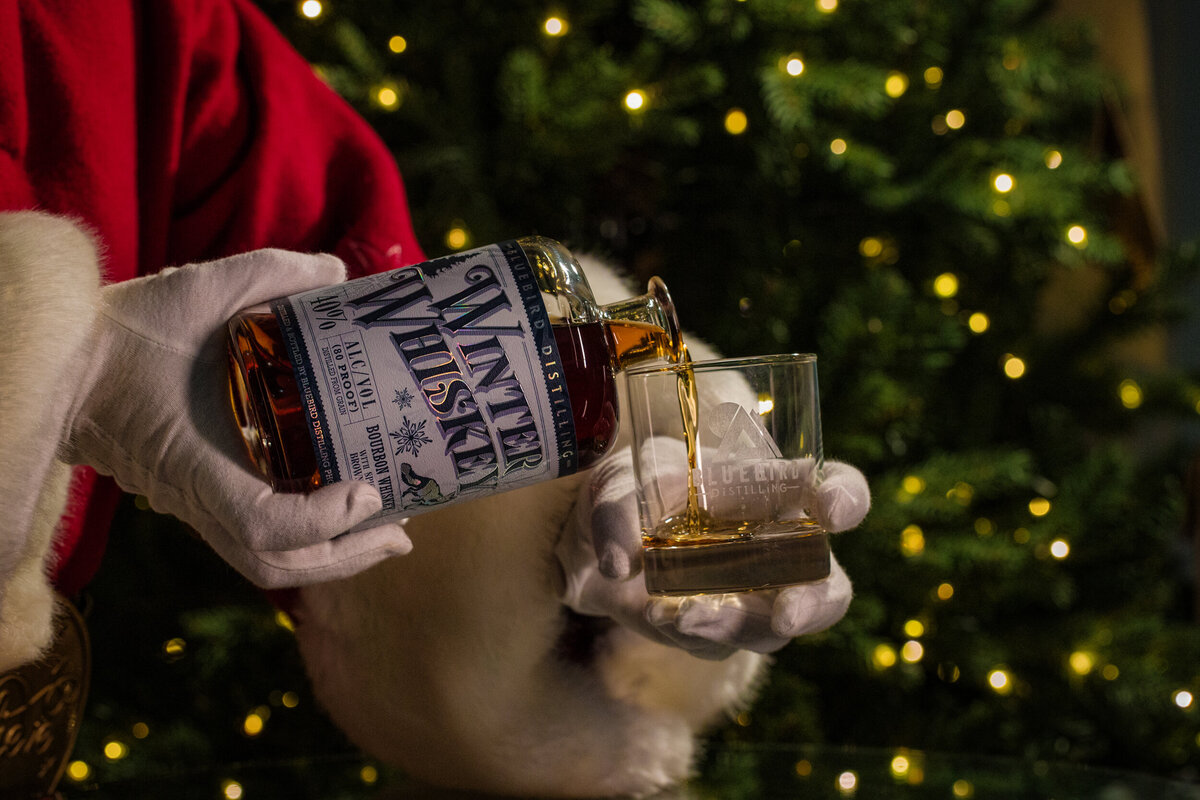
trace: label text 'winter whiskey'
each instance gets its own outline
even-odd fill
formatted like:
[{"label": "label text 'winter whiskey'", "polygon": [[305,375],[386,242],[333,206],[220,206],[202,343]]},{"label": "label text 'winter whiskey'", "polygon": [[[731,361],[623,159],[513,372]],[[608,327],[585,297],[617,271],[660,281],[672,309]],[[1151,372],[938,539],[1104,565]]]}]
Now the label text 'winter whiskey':
[{"label": "label text 'winter whiskey'", "polygon": [[365,480],[378,488],[384,501],[383,515],[406,513],[482,492],[491,494],[576,471],[576,449],[571,410],[553,333],[528,262],[516,243],[505,243],[278,300],[272,304],[296,377],[322,484],[346,479]]}]

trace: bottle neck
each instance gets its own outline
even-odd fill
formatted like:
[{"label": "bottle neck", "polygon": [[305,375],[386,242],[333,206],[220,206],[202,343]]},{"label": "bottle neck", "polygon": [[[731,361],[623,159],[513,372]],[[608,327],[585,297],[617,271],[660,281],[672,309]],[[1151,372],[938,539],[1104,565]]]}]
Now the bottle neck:
[{"label": "bottle neck", "polygon": [[615,361],[618,369],[624,369],[634,364],[656,359],[665,359],[678,364],[684,359],[686,352],[675,307],[665,284],[658,276],[649,279],[647,294],[600,307],[602,319],[608,323]]}]

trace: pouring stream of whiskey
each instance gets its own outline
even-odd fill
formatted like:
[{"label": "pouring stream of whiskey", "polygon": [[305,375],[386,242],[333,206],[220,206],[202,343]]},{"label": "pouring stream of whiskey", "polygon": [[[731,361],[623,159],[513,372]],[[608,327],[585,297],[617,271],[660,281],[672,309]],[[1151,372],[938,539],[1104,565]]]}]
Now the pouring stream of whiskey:
[{"label": "pouring stream of whiskey", "polygon": [[699,493],[696,481],[699,466],[698,423],[699,410],[695,376],[692,366],[692,361],[685,344],[681,342],[678,360],[677,390],[684,429],[688,463],[687,484],[687,506],[684,519],[684,531],[689,532],[699,532],[701,528],[701,514],[699,502]]}]

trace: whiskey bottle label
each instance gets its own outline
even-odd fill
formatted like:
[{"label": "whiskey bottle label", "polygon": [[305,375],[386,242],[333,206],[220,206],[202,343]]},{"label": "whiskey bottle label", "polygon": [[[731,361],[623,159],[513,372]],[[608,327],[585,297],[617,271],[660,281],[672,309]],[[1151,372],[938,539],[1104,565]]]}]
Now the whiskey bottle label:
[{"label": "whiskey bottle label", "polygon": [[574,472],[578,466],[574,423],[557,345],[535,276],[522,248],[514,242],[506,242],[284,298],[272,304],[293,364],[322,481],[365,480],[378,488],[384,503],[380,517],[409,516],[442,504],[512,489]]}]

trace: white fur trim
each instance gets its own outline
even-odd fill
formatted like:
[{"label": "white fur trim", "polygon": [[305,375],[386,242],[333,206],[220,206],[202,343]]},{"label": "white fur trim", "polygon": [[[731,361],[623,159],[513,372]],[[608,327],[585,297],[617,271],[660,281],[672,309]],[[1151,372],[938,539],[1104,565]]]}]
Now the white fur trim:
[{"label": "white fur trim", "polygon": [[[296,634],[319,701],[357,746],[423,780],[456,788],[530,796],[606,797],[649,794],[685,779],[694,765],[699,733],[749,701],[768,661],[764,656],[741,652],[724,661],[706,661],[617,628],[603,634],[591,662],[576,663],[563,657],[562,638],[568,616],[559,598],[563,578],[553,550],[587,475],[578,475],[414,517],[406,525],[414,551],[346,580],[301,589]],[[601,303],[638,293],[613,273],[590,261],[586,273]]]},{"label": "white fur trim", "polygon": [[53,593],[46,576],[53,535],[65,504],[69,470],[54,458],[74,382],[67,366],[85,341],[94,319],[100,284],[96,247],[88,234],[70,220],[36,212],[0,213],[0,316],[8,330],[0,340],[0,384],[7,389],[0,394],[0,440],[21,445],[0,449],[0,486],[4,487],[5,514],[0,521],[0,672],[36,657],[48,644],[52,633]]}]

